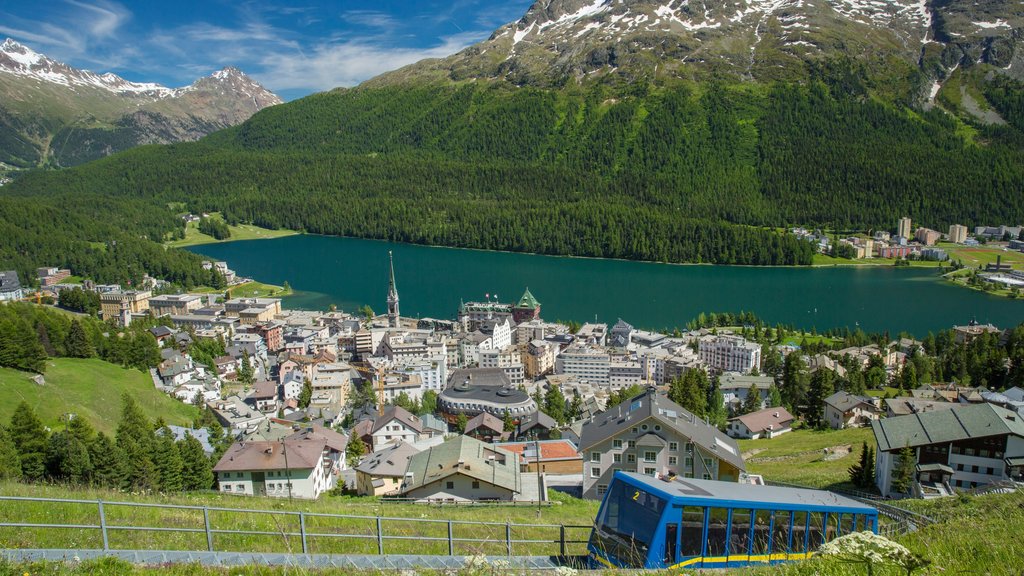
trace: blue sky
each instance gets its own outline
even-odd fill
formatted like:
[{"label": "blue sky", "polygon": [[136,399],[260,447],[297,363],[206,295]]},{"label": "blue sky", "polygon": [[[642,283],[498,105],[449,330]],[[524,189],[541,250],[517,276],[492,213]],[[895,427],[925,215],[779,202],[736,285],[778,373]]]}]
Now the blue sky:
[{"label": "blue sky", "polygon": [[105,0],[55,0],[31,1],[0,0],[0,37],[8,36],[58,60],[98,72],[113,72],[130,80],[158,82],[173,87],[185,85],[224,66],[235,65],[287,100],[338,86],[351,86],[382,72],[426,58],[446,56],[489,36],[493,30],[522,16],[533,0],[422,0],[256,2],[221,0],[148,0],[128,2]]}]

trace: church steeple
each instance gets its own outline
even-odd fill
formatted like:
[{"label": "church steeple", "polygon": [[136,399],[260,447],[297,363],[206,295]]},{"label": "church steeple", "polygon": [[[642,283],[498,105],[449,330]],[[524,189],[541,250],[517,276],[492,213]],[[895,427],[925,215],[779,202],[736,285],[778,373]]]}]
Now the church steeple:
[{"label": "church steeple", "polygon": [[396,286],[392,252],[389,250],[389,261],[390,269],[388,293],[387,297],[388,317],[389,326],[395,328],[399,328],[399,298]]}]

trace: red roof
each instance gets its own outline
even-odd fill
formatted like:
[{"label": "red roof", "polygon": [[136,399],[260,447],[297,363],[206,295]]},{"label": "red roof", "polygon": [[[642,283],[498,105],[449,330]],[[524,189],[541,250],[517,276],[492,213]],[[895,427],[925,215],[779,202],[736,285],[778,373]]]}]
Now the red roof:
[{"label": "red roof", "polygon": [[[571,441],[564,439],[559,440],[548,440],[539,442],[542,461],[582,459],[575,445]],[[504,450],[516,453],[522,457],[525,450],[529,448],[531,452],[531,457],[527,459],[524,456],[523,461],[534,461],[532,455],[534,442],[513,442],[511,443],[505,443],[495,444],[495,446]]]}]

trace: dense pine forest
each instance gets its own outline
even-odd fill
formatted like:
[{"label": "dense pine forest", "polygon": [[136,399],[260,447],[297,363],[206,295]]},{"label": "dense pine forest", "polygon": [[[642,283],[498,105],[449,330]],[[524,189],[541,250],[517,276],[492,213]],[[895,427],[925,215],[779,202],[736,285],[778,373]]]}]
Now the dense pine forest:
[{"label": "dense pine forest", "polygon": [[[18,268],[43,264],[66,265],[69,243],[134,237],[133,260],[151,272],[187,284],[205,282],[196,260],[172,250],[161,256],[152,242],[181,229],[167,205],[184,202],[191,211],[220,211],[226,220],[319,233],[463,247],[679,262],[772,265],[810,264],[812,248],[774,229],[791,224],[863,229],[892,228],[900,215],[941,231],[951,223],[980,224],[1024,222],[1024,141],[1020,83],[1002,79],[985,90],[1007,126],[971,125],[937,108],[925,113],[902,104],[910,99],[846,61],[814,69],[806,82],[773,84],[639,84],[627,87],[598,84],[549,90],[486,82],[367,87],[323,93],[262,111],[242,125],[215,134],[198,143],[144,147],[67,171],[28,173],[0,191],[0,227],[29,229],[35,235],[15,241],[6,233],[0,241],[0,259],[14,258]],[[88,245],[87,268],[111,279],[119,250]]]}]

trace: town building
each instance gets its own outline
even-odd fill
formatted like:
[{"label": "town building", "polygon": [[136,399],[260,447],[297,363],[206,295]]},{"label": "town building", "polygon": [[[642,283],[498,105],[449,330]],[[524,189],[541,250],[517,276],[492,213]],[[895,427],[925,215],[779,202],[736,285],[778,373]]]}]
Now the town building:
[{"label": "town building", "polygon": [[774,379],[770,376],[756,376],[731,372],[726,372],[719,377],[719,388],[722,393],[725,406],[730,414],[735,413],[745,404],[752,388],[756,389],[760,398],[759,409],[768,407],[769,392],[774,383]]},{"label": "town building", "polygon": [[926,412],[930,412],[950,409],[958,404],[939,398],[896,397],[883,400],[886,417],[893,417]]},{"label": "town building", "polygon": [[910,217],[904,217],[899,219],[898,225],[897,236],[907,239],[911,238],[913,236],[912,223]]},{"label": "town building", "polygon": [[524,322],[540,320],[541,303],[535,298],[527,287],[523,295],[512,309],[512,316],[515,323],[519,324]]},{"label": "town building", "polygon": [[736,442],[710,424],[659,394],[652,388],[643,394],[623,402],[582,425],[580,450],[584,457],[583,498],[597,499],[602,497],[615,471],[635,472],[651,476],[657,475],[735,481],[745,469],[744,462]]},{"label": "town building", "polygon": [[552,431],[557,428],[557,422],[551,417],[543,412],[538,410],[536,413],[530,414],[519,419],[516,423],[513,435],[515,440],[539,439],[542,440],[549,439]]},{"label": "town building", "polygon": [[824,399],[824,420],[832,429],[840,429],[854,427],[862,427],[879,418],[882,411],[875,405],[874,400],[868,397],[853,395],[845,391],[839,391]]},{"label": "town building", "polygon": [[558,439],[554,440],[545,440],[521,442],[510,442],[496,443],[495,448],[511,452],[519,455],[522,469],[528,472],[539,472],[552,475],[581,474],[583,467],[583,458],[579,453],[576,446],[569,439]]},{"label": "town building", "polygon": [[467,436],[459,436],[412,456],[401,491],[403,497],[425,502],[436,501],[523,501],[546,500],[546,490],[538,490],[536,476],[521,473],[519,456]]},{"label": "town building", "polygon": [[922,227],[916,230],[914,237],[918,242],[926,246],[932,246],[941,239],[941,232]]},{"label": "town building", "polygon": [[645,373],[645,367],[641,362],[628,358],[619,358],[610,361],[608,372],[608,384],[613,388],[618,388],[627,387],[633,385],[642,385],[648,383],[650,380]]},{"label": "town building", "polygon": [[149,304],[150,313],[157,318],[164,316],[175,315],[189,315],[203,306],[203,300],[200,295],[190,294],[186,294],[172,295],[169,294],[150,297]]},{"label": "town building", "polygon": [[791,431],[794,418],[784,407],[771,407],[729,419],[726,432],[730,437],[744,439],[772,438]]},{"label": "town building", "polygon": [[756,343],[746,341],[743,337],[732,335],[709,335],[700,338],[698,351],[701,361],[713,369],[722,372],[731,371],[745,374],[761,367],[761,346]]},{"label": "town building", "polygon": [[410,459],[421,450],[408,443],[400,442],[365,456],[355,469],[357,494],[364,496],[393,496],[398,494],[408,468]]},{"label": "town building", "polygon": [[631,344],[633,335],[635,328],[630,324],[619,318],[615,325],[613,325],[609,332],[608,345],[617,348],[626,348]]},{"label": "town building", "polygon": [[488,369],[464,369],[455,371],[450,378],[447,388],[438,396],[438,412],[450,423],[454,423],[460,413],[470,418],[484,411],[502,419],[506,411],[516,420],[537,412],[538,408],[535,401],[525,392],[513,387],[504,370],[496,368]]},{"label": "town building", "polygon": [[71,270],[67,269],[62,269],[55,267],[43,267],[37,269],[37,276],[41,286],[46,287],[56,285],[60,283],[71,276]]},{"label": "town building", "polygon": [[597,346],[605,346],[606,342],[608,329],[606,324],[594,323],[584,323],[576,334],[577,340],[585,344],[591,344]]},{"label": "town building", "polygon": [[9,270],[7,271],[0,271],[0,301],[9,301],[20,300],[25,296],[16,270]]},{"label": "town building", "polygon": [[480,360],[479,363],[480,368],[498,368],[503,370],[509,378],[511,385],[516,387],[524,383],[524,366],[522,362],[522,356],[518,347],[510,345],[500,349],[495,348],[479,351]]},{"label": "town building", "polygon": [[488,443],[505,440],[509,434],[504,431],[504,420],[486,412],[482,412],[468,420],[465,429],[464,434]]},{"label": "town building", "polygon": [[968,232],[967,227],[959,224],[953,224],[949,226],[948,238],[950,242],[960,244],[964,243],[967,238],[967,234]]},{"label": "town building", "polygon": [[983,334],[998,334],[1002,332],[999,328],[991,324],[981,324],[974,321],[965,326],[954,326],[954,339],[957,344],[964,344],[969,343]]},{"label": "town building", "polygon": [[151,292],[147,290],[116,290],[100,294],[101,316],[103,320],[112,320],[119,321],[123,324],[130,323],[130,315],[149,313],[149,300],[151,296]]},{"label": "town building", "polygon": [[1024,468],[1024,422],[1017,413],[990,404],[957,405],[948,410],[924,412],[878,420],[871,424],[877,446],[876,459],[876,484],[882,495],[893,495],[893,472],[897,469],[901,450],[908,446],[914,453],[915,477],[910,493],[916,496],[944,495],[958,489],[965,490],[1005,480],[1021,481]]},{"label": "town building", "polygon": [[610,384],[609,374],[611,362],[608,352],[593,345],[577,343],[563,350],[555,360],[555,373],[575,376],[580,382],[602,386],[606,386]]},{"label": "town building", "polygon": [[555,343],[543,340],[536,339],[529,341],[522,354],[522,361],[525,377],[532,380],[550,373],[554,370],[556,353],[559,346]]},{"label": "town building", "polygon": [[276,298],[235,298],[227,300],[224,304],[224,312],[226,316],[238,318],[241,324],[253,325],[274,320],[277,315],[281,313],[281,300]]},{"label": "town building", "polygon": [[265,413],[276,413],[280,405],[280,396],[278,383],[273,381],[261,381],[255,383],[252,391],[246,399],[259,411]]},{"label": "town building", "polygon": [[234,443],[225,453],[214,467],[220,491],[238,495],[314,499],[335,487],[340,468],[339,464],[344,458],[344,451],[339,451],[329,446],[327,441],[320,439],[302,438],[277,442],[258,441]]},{"label": "town building", "polygon": [[[470,332],[478,329],[480,324],[485,321],[490,320],[502,319],[506,318],[511,319],[513,312],[513,305],[508,303],[502,303],[490,300],[491,294],[486,294],[487,300],[483,302],[464,302],[460,304],[458,316],[459,323],[462,325],[464,331]],[[498,297],[494,295],[495,299]]]},{"label": "town building", "polygon": [[376,451],[384,447],[398,442],[413,443],[433,435],[431,431],[425,428],[421,419],[400,406],[389,405],[384,408],[383,413],[375,419],[369,431],[372,449]]}]

